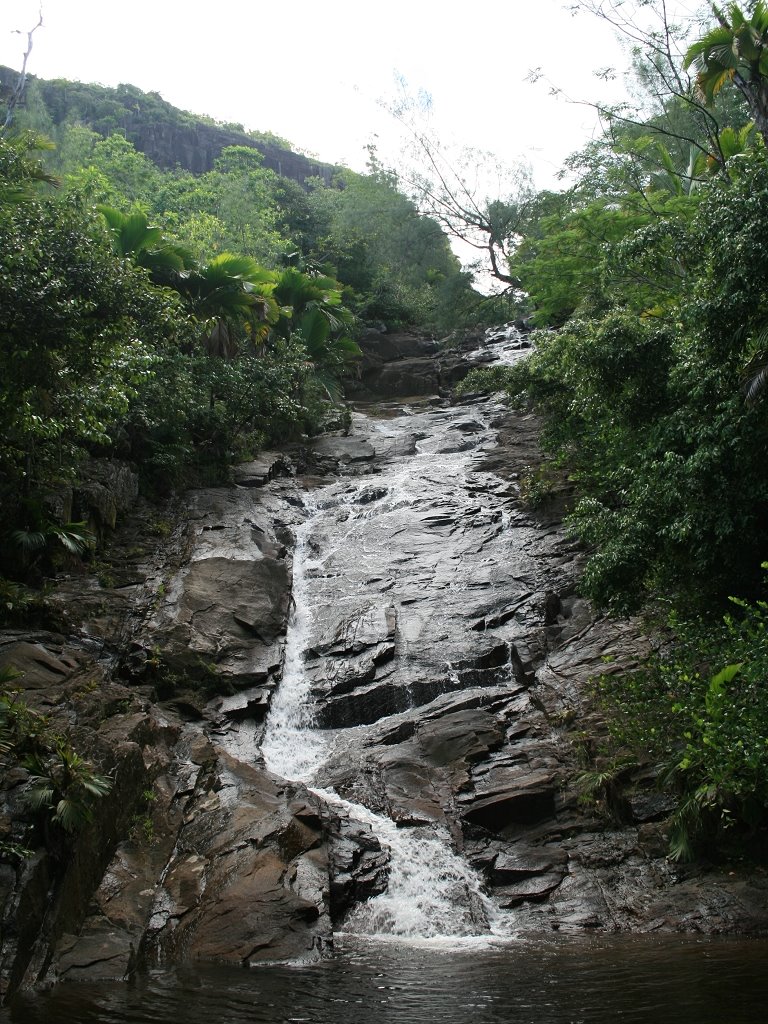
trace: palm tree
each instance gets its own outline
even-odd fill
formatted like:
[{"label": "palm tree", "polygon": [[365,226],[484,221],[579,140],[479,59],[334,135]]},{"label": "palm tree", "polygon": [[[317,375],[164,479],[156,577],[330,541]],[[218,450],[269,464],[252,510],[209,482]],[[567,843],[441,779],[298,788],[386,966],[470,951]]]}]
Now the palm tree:
[{"label": "palm tree", "polygon": [[61,827],[65,832],[72,833],[93,819],[93,801],[106,795],[112,790],[112,781],[107,777],[97,774],[89,763],[62,741],[57,744],[54,756],[46,760],[33,756],[26,761],[31,773],[25,799],[31,810],[45,813],[46,839],[50,838],[48,823]]},{"label": "palm tree", "polygon": [[0,207],[20,204],[32,200],[35,196],[35,186],[42,183],[56,186],[60,183],[57,178],[46,171],[41,161],[33,156],[34,153],[53,149],[54,144],[37,133],[27,131],[0,137]]},{"label": "palm tree", "polygon": [[753,148],[753,142],[750,138],[755,128],[754,122],[750,122],[739,129],[729,126],[722,128],[717,136],[717,147],[715,152],[710,153],[707,159],[707,168],[711,174],[715,174],[727,165],[730,160],[743,156]]},{"label": "palm tree", "polygon": [[276,274],[260,266],[250,257],[225,252],[216,256],[207,263],[199,265],[184,275],[179,283],[179,290],[194,315],[210,324],[203,343],[208,355],[231,359],[237,354],[237,325],[244,326],[256,347],[264,341],[270,330],[280,319],[281,311],[273,294],[276,288]]},{"label": "palm tree", "polygon": [[694,195],[697,191],[707,169],[707,156],[696,146],[690,146],[687,155],[687,161],[685,167],[681,169],[668,148],[662,142],[656,141],[656,149],[662,169],[655,172],[651,175],[650,184],[653,191],[668,192],[675,196]]},{"label": "palm tree", "polygon": [[747,14],[735,3],[729,4],[725,13],[712,3],[712,10],[718,23],[688,49],[684,61],[684,68],[694,65],[697,71],[697,86],[706,103],[711,104],[718,93],[726,84],[733,84],[745,98],[756,127],[768,146],[768,6],[760,0],[751,5],[751,12]]},{"label": "palm tree", "polygon": [[327,276],[306,274],[293,267],[288,267],[280,273],[274,295],[288,316],[277,325],[277,331],[286,337],[298,336],[306,349],[319,381],[332,400],[341,398],[341,390],[338,378],[346,365],[361,355],[360,348],[350,335],[355,316],[342,304],[342,292],[340,283]]},{"label": "palm tree", "polygon": [[160,227],[150,226],[146,215],[140,211],[127,214],[106,205],[101,205],[97,208],[105,219],[110,230],[113,250],[117,256],[131,258],[134,263],[148,270],[154,283],[177,288],[180,276],[193,265],[193,258],[189,250],[171,241],[165,237]]}]

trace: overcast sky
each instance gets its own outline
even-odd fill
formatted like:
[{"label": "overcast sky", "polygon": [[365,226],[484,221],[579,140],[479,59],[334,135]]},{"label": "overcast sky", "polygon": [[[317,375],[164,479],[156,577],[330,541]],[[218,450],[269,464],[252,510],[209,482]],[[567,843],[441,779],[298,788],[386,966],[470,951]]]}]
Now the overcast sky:
[{"label": "overcast sky", "polygon": [[[182,0],[128,0],[42,0],[43,27],[36,32],[27,71],[44,78],[61,77],[113,86],[125,81],[148,91],[155,90],[175,106],[254,129],[273,131],[323,159],[363,170],[366,143],[376,136],[385,156],[394,156],[391,122],[379,102],[394,95],[396,78],[402,76],[411,91],[426,90],[433,98],[433,123],[442,135],[471,146],[493,151],[508,161],[529,158],[539,187],[551,186],[563,159],[594,133],[597,120],[589,107],[552,96],[545,81],[526,82],[528,71],[536,67],[576,100],[617,97],[623,92],[620,81],[606,86],[593,72],[607,65],[622,67],[627,61],[608,26],[583,13],[573,17],[565,0],[349,0],[219,0],[198,5]],[[41,0],[0,0],[0,63],[20,68],[28,29],[36,23]]]}]

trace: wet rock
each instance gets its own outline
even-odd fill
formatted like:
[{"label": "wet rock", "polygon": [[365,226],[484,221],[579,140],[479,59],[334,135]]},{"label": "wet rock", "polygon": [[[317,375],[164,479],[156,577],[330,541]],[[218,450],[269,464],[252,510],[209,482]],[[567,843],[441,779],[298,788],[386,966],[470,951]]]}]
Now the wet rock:
[{"label": "wet rock", "polygon": [[388,874],[387,870],[388,854],[368,826],[335,813],[331,816],[329,836],[331,917],[334,923],[342,920],[354,905],[373,898],[386,890]]},{"label": "wet rock", "polygon": [[461,813],[464,820],[483,827],[493,832],[502,832],[515,826],[532,824],[554,815],[556,786],[554,774],[548,771],[529,771],[522,769],[502,769],[489,773],[481,786],[476,786],[474,795],[462,797],[463,807]]},{"label": "wet rock", "polygon": [[125,512],[133,507],[138,496],[139,480],[137,473],[126,463],[116,460],[92,459],[81,470],[81,481],[73,492],[73,504],[72,515],[76,521],[85,520],[96,533],[101,534],[105,528],[115,529],[118,514]]},{"label": "wet rock", "polygon": [[510,909],[518,907],[525,902],[536,902],[543,901],[561,885],[563,878],[563,872],[550,872],[516,880],[513,884],[508,883],[494,889],[494,898],[503,909]]},{"label": "wet rock", "polygon": [[[577,802],[573,778],[581,768],[568,735],[598,728],[589,696],[589,678],[630,669],[649,649],[638,623],[595,619],[588,604],[574,596],[580,556],[552,519],[537,522],[518,504],[513,475],[536,463],[534,419],[506,418],[489,402],[472,410],[401,401],[382,409],[380,420],[354,438],[333,437],[317,443],[317,461],[344,475],[338,482],[323,481],[322,514],[308,540],[312,559],[304,597],[313,611],[305,657],[320,725],[340,730],[320,781],[410,830],[444,833],[486,878],[492,896],[523,930],[750,930],[768,926],[768,885],[763,877],[679,871],[665,860],[668,805],[651,788],[651,777],[636,775],[628,794],[627,826],[611,825]],[[51,634],[8,635],[0,640],[0,664],[24,663],[29,697],[92,732],[119,784],[59,883],[46,857],[31,858],[19,873],[0,871],[0,904],[6,907],[4,978],[14,986],[40,978],[51,959],[51,978],[121,978],[137,966],[200,958],[246,963],[314,956],[350,908],[385,891],[388,852],[369,829],[260,767],[257,746],[268,702],[282,671],[284,635],[290,611],[292,529],[307,515],[303,487],[317,488],[318,478],[190,494],[167,561],[121,604],[110,595],[90,595],[109,604],[100,632],[78,641]],[[143,657],[146,675],[159,657],[183,679],[199,673],[232,684],[225,695],[186,689],[174,698],[196,721],[149,707],[148,691],[113,688],[102,652],[128,636]],[[11,836],[25,772],[0,779],[0,834]],[[430,352],[402,347],[396,361],[431,359]],[[265,474],[252,466],[242,481],[258,482]]]},{"label": "wet rock", "polygon": [[372,647],[379,647],[394,637],[397,624],[397,612],[391,605],[362,607],[355,615],[340,619],[318,642],[312,645],[311,653],[318,655],[327,654],[356,654]]},{"label": "wet rock", "polygon": [[55,636],[50,634],[42,634],[38,643],[31,643],[11,635],[0,639],[0,669],[14,669],[21,675],[16,684],[27,690],[41,690],[47,692],[67,682],[82,667],[82,655],[79,659],[75,652],[62,647]]},{"label": "wet rock", "polygon": [[194,520],[213,521],[218,527],[194,530],[188,561],[165,586],[160,605],[148,624],[149,637],[145,646],[160,650],[163,662],[176,672],[212,681],[217,678],[238,688],[273,681],[281,662],[280,639],[285,632],[290,610],[291,564],[285,556],[285,547],[267,520],[254,517],[253,500],[248,491],[210,491],[197,492],[192,509]]},{"label": "wet rock", "polygon": [[318,803],[306,793],[296,805],[296,789],[278,782],[268,772],[249,767],[221,753],[217,767],[198,790],[187,810],[175,853],[155,895],[145,944],[151,957],[162,962],[184,956],[246,963],[314,955],[318,942],[329,934],[328,851],[324,841]]},{"label": "wet rock", "polygon": [[262,688],[251,688],[233,696],[224,698],[216,703],[216,709],[222,716],[235,721],[256,719],[261,720],[266,716],[269,706],[270,691]]},{"label": "wet rock", "polygon": [[86,930],[78,936],[64,935],[58,944],[56,960],[57,975],[59,979],[73,981],[127,980],[135,963],[135,949],[129,933],[115,928],[108,920],[101,919],[90,922]]},{"label": "wet rock", "polygon": [[535,875],[543,874],[564,867],[568,859],[565,851],[560,847],[541,847],[527,846],[521,843],[516,843],[495,855],[490,871],[490,877],[493,884],[502,885]]},{"label": "wet rock", "polygon": [[430,824],[444,821],[445,815],[439,796],[435,789],[422,761],[418,757],[418,749],[412,748],[382,757],[379,762],[387,811],[392,820],[401,826],[408,826]]},{"label": "wet rock", "polygon": [[404,710],[411,705],[411,697],[403,687],[386,680],[355,689],[351,692],[338,694],[328,699],[318,698],[315,716],[318,725],[323,728],[342,728],[373,723]]},{"label": "wet rock", "polygon": [[657,792],[639,792],[629,796],[628,800],[632,818],[635,823],[643,823],[659,821],[669,817],[675,810],[678,802],[674,796]]},{"label": "wet rock", "polygon": [[438,766],[445,766],[460,760],[469,763],[481,760],[493,749],[497,749],[504,741],[504,732],[496,718],[487,712],[479,709],[458,711],[418,725],[416,734],[426,760]]},{"label": "wet rock", "polygon": [[257,459],[237,465],[234,469],[232,474],[234,483],[241,487],[262,487],[278,475],[289,475],[294,471],[290,462],[283,453],[271,452],[261,452]]},{"label": "wet rock", "polygon": [[347,463],[366,462],[374,458],[375,450],[369,442],[349,437],[340,436],[336,437],[330,437],[324,436],[313,442],[312,449],[314,454],[322,458],[329,459],[342,464]]}]

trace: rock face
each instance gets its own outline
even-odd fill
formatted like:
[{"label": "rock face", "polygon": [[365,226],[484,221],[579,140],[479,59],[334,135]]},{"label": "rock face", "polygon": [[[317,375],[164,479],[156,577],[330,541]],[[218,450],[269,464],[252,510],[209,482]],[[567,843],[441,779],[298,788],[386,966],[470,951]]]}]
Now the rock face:
[{"label": "rock face", "polygon": [[230,146],[247,146],[262,154],[264,167],[283,177],[289,178],[302,185],[308,177],[319,177],[330,187],[337,172],[337,168],[276,145],[256,140],[246,134],[202,122],[189,125],[169,123],[148,123],[127,109],[125,119],[126,137],[137,149],[162,168],[170,169],[179,166],[195,174],[202,174],[212,170],[223,149]]},{"label": "rock face", "polygon": [[509,354],[530,347],[527,332],[513,323],[493,331],[474,330],[456,333],[438,341],[432,338],[406,332],[388,333],[373,329],[364,332],[359,342],[363,354],[345,388],[350,397],[363,400],[420,397],[448,393],[474,367],[499,361],[509,361]]},{"label": "rock face", "polygon": [[[18,768],[0,781],[0,839],[35,844],[35,855],[0,870],[3,927],[0,972],[6,989],[60,979],[124,978],[143,965],[161,966],[192,958],[244,964],[321,956],[338,928],[354,928],[360,905],[392,894],[403,868],[396,860],[398,838],[415,837],[461,858],[471,883],[463,920],[482,929],[482,902],[490,899],[514,931],[757,931],[768,927],[768,887],[761,877],[678,869],[665,860],[667,804],[648,788],[650,777],[639,772],[618,817],[578,800],[579,746],[601,729],[589,699],[589,679],[635,665],[648,647],[637,623],[600,620],[576,594],[580,555],[552,518],[531,515],[518,500],[517,476],[537,460],[535,420],[508,414],[489,401],[464,407],[412,402],[379,407],[375,418],[355,415],[352,435],[320,438],[298,461],[335,472],[292,479],[271,458],[240,468],[237,487],[195,491],[169,516],[180,525],[144,547],[135,544],[141,523],[128,524],[114,551],[116,579],[100,587],[62,579],[52,601],[79,624],[68,632],[8,633],[0,637],[0,664],[20,668],[26,701],[75,733],[87,755],[116,778],[114,794],[99,804],[98,817],[59,860],[45,853],[22,802],[27,773]],[[274,692],[299,685],[308,704],[285,742],[321,749],[316,768],[275,775],[261,748]]]},{"label": "rock face", "polygon": [[165,665],[188,674],[207,672],[223,678],[237,689],[256,684],[273,684],[281,663],[281,637],[285,632],[289,608],[291,568],[287,547],[273,533],[267,516],[250,514],[251,501],[241,491],[209,490],[193,495],[188,512],[191,521],[198,523],[189,560],[168,582],[157,609],[147,625],[153,646],[159,646]]},{"label": "rock face", "polygon": [[[466,374],[474,363],[459,347],[442,347],[434,339],[408,333],[383,333],[371,330],[363,334],[359,342],[363,355],[355,370],[355,375],[347,383],[346,392],[353,398],[390,398],[434,395],[452,386]],[[472,337],[468,343],[469,350],[475,352],[479,338]]]}]

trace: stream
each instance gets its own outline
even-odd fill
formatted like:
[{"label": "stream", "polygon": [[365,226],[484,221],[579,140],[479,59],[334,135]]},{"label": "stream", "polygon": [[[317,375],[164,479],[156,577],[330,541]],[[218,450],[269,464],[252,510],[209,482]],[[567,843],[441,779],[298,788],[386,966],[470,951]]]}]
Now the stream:
[{"label": "stream", "polygon": [[647,871],[665,872],[627,849],[624,874],[595,868],[584,851],[601,831],[580,835],[575,801],[563,796],[558,781],[560,740],[530,693],[534,673],[546,658],[547,643],[579,634],[578,603],[550,599],[573,557],[558,530],[542,530],[509,501],[517,487],[488,470],[501,410],[490,401],[469,407],[391,406],[373,416],[355,415],[354,437],[335,442],[348,473],[330,481],[309,477],[301,486],[302,521],[294,526],[293,605],[282,676],[259,745],[251,722],[230,739],[229,752],[303,788],[386,865],[365,899],[352,899],[334,928],[334,943],[320,959],[240,968],[200,964],[152,969],[125,983],[60,984],[50,992],[17,996],[10,1017],[19,1024],[175,1024],[307,1022],[314,1024],[455,1024],[509,1021],[520,1024],[611,1024],[617,1021],[734,1024],[763,1022],[768,991],[768,941],[661,934],[613,935],[648,900]]}]

